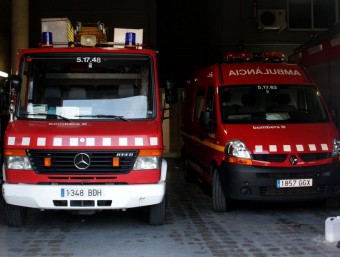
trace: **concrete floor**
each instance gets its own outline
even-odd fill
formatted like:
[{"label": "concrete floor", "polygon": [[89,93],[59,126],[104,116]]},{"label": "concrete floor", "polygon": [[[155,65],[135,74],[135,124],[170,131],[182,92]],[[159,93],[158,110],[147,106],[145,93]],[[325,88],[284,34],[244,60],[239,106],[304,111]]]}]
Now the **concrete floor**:
[{"label": "concrete floor", "polygon": [[[208,189],[198,183],[185,183],[182,174],[182,162],[175,158],[168,158],[168,190],[169,202],[167,211],[166,224],[162,226],[151,226],[146,223],[146,216],[144,211],[139,209],[117,212],[106,211],[90,216],[78,216],[63,212],[30,210],[26,226],[19,228],[10,228],[6,226],[2,212],[0,211],[0,257],[15,256],[15,257],[26,256],[34,257],[43,256],[77,257],[95,256],[140,257],[186,257],[265,256],[340,256],[340,250],[335,243],[330,243],[325,240],[325,218],[340,215],[340,209],[325,209],[321,203],[270,204],[245,202],[237,204],[236,208],[228,213],[216,213],[212,211],[211,197]],[[0,204],[0,210],[4,207]]]}]

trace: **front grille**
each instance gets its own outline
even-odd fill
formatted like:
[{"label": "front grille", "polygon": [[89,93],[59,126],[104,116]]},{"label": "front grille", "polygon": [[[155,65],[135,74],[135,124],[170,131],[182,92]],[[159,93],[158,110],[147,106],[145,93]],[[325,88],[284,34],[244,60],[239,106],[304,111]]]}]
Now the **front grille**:
[{"label": "front grille", "polygon": [[96,200],[98,201],[92,200],[70,200],[72,201],[64,200],[53,200],[53,203],[55,207],[69,207],[67,206],[74,207],[93,207],[97,206],[106,207],[110,207],[112,204],[112,200]]},{"label": "front grille", "polygon": [[[132,170],[135,161],[138,154],[138,150],[116,151],[118,150],[110,151],[86,151],[78,150],[64,151],[42,150],[28,150],[27,153],[33,168],[36,173],[43,174],[58,174],[62,175],[73,174],[81,175],[92,174],[125,174]],[[90,164],[88,168],[84,169],[79,169],[75,166],[74,161],[75,156],[80,153],[86,153],[90,158]],[[112,167],[112,158],[119,156],[119,167]],[[44,160],[47,157],[51,159],[51,166],[44,166]]]},{"label": "front grille", "polygon": [[[253,155],[252,156],[253,160],[259,161],[270,162],[284,162],[286,159],[288,155],[286,154],[255,154]],[[303,162],[310,162],[331,158],[331,153],[300,153],[299,156]]]},{"label": "front grille", "polygon": [[300,179],[317,177],[322,176],[324,172],[298,172],[290,173],[279,172],[275,173],[256,173],[256,178],[265,179]]},{"label": "front grille", "polygon": [[286,160],[287,156],[287,154],[254,154],[253,156],[252,154],[253,160],[269,162],[284,162]]},{"label": "front grille", "polygon": [[266,187],[259,187],[259,192],[261,196],[285,196],[304,195],[321,195],[324,193],[325,189],[325,185],[319,185],[321,186],[308,187],[290,188],[286,188]]},{"label": "front grille", "polygon": [[332,157],[331,153],[306,153],[302,154],[299,154],[299,157],[305,162],[309,162],[321,160],[325,159],[330,158]]}]

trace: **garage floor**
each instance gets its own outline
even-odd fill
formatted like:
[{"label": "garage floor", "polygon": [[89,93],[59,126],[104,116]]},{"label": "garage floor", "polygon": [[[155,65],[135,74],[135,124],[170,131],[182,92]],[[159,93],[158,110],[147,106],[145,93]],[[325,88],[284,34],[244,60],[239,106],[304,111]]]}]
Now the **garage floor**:
[{"label": "garage floor", "polygon": [[[209,189],[198,183],[185,183],[181,173],[182,161],[172,157],[168,161],[168,190],[169,202],[167,212],[166,224],[162,226],[151,226],[147,224],[144,210],[137,209],[124,212],[114,212],[108,211],[89,216],[80,216],[62,212],[41,212],[37,210],[30,210],[26,226],[19,228],[8,228],[5,223],[2,210],[0,214],[0,257],[15,256],[28,256],[32,257],[45,256],[76,257],[94,256],[169,257],[190,257],[261,256],[340,256],[340,250],[335,243],[328,243],[325,239],[325,221],[327,217],[340,215],[340,209],[329,210],[324,208],[321,203],[276,204],[238,203],[235,209],[228,213],[216,213],[212,211]],[[0,210],[4,207],[1,201]]]}]

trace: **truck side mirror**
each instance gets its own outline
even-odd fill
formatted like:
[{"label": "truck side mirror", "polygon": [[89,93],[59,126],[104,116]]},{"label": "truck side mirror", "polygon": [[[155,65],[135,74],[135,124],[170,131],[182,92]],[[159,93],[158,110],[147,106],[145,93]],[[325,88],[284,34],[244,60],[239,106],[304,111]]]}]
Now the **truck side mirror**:
[{"label": "truck side mirror", "polygon": [[18,75],[12,75],[7,82],[8,83],[9,83],[11,90],[12,88],[16,91],[20,89],[22,81],[22,78]]},{"label": "truck side mirror", "polygon": [[172,104],[177,103],[178,99],[177,89],[173,81],[169,80],[167,82],[166,80],[165,93],[165,102],[168,104]]},{"label": "truck side mirror", "polygon": [[212,132],[216,130],[216,122],[215,120],[211,118],[211,111],[205,110],[206,111],[202,111],[200,115],[200,125],[201,129],[208,132]]}]

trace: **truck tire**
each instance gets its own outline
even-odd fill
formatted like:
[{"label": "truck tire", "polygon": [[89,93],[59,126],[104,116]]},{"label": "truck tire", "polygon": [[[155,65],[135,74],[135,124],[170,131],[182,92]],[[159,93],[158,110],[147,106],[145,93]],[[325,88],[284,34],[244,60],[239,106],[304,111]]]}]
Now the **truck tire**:
[{"label": "truck tire", "polygon": [[5,213],[5,218],[8,226],[11,227],[20,227],[24,225],[26,221],[27,212],[27,208],[19,206],[17,206],[9,204],[6,203],[4,207]]},{"label": "truck tire", "polygon": [[148,212],[149,224],[152,225],[160,225],[164,224],[165,218],[166,208],[167,202],[166,204],[167,199],[165,194],[162,201],[158,204],[149,206]]},{"label": "truck tire", "polygon": [[229,211],[229,202],[226,198],[223,190],[219,176],[217,167],[214,167],[213,170],[213,175],[212,190],[212,194],[213,210],[216,212],[224,212]]}]

